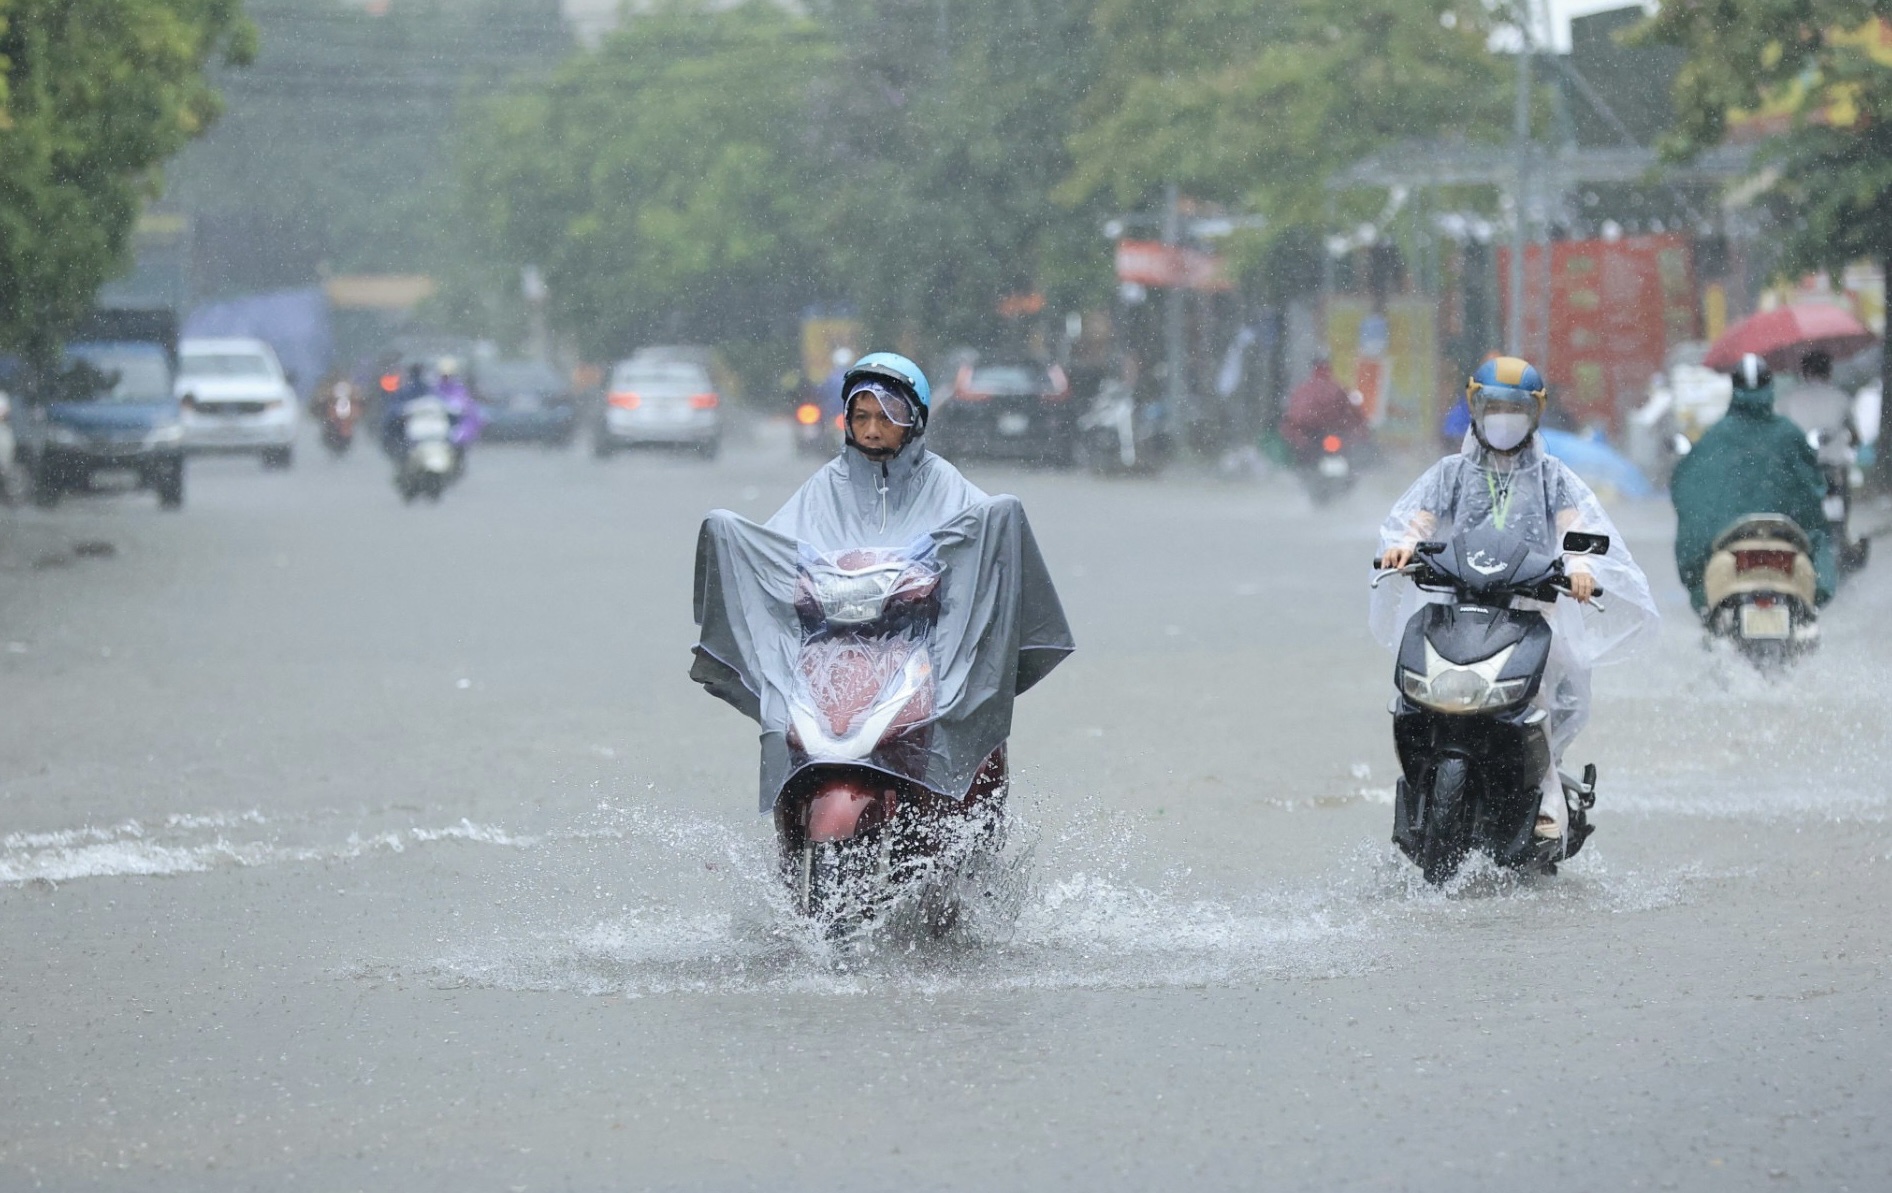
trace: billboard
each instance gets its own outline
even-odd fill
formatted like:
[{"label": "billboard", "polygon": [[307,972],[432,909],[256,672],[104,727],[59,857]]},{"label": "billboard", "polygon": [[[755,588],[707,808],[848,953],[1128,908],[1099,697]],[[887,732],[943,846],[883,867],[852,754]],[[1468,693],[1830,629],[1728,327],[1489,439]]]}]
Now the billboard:
[{"label": "billboard", "polygon": [[[1555,397],[1580,424],[1616,429],[1627,412],[1641,402],[1652,374],[1663,370],[1669,347],[1700,336],[1691,246],[1683,235],[1667,234],[1530,245],[1525,258],[1525,348],[1556,391]],[[1496,254],[1501,302],[1508,310],[1510,249]],[[1548,293],[1546,297],[1546,250],[1549,255]]]}]

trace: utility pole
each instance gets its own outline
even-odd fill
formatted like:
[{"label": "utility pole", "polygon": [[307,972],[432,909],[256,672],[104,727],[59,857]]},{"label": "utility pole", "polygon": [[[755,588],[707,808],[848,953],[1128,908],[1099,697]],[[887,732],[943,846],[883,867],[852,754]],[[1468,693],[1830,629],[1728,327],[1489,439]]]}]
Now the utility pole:
[{"label": "utility pole", "polygon": [[[1183,367],[1184,347],[1184,287],[1178,278],[1178,284],[1167,287],[1165,295],[1165,352],[1166,358],[1165,401],[1171,417],[1184,420],[1186,398]],[[1173,247],[1180,245],[1181,235],[1178,187],[1172,182],[1165,185],[1165,204],[1163,220],[1163,244]]]},{"label": "utility pole", "polygon": [[1512,10],[1520,38],[1518,53],[1514,110],[1514,148],[1516,155],[1516,176],[1513,188],[1513,225],[1509,266],[1506,339],[1508,353],[1517,356],[1525,356],[1525,259],[1527,246],[1526,213],[1530,180],[1531,156],[1531,80],[1534,40],[1531,33],[1529,0],[1521,0]]}]

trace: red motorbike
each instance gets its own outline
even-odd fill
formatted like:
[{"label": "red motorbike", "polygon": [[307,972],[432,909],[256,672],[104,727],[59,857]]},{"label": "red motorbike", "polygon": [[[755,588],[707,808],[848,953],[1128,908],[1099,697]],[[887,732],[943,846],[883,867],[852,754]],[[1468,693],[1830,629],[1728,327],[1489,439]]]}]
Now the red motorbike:
[{"label": "red motorbike", "polygon": [[320,422],[322,439],[325,448],[338,459],[349,450],[363,412],[361,399],[353,383],[345,379],[326,384],[320,391],[315,412]]},{"label": "red motorbike", "polygon": [[[792,777],[776,802],[775,819],[783,872],[799,910],[833,924],[870,915],[898,888],[998,845],[1007,775],[1003,745],[988,756],[966,793],[944,796],[917,781],[926,772],[935,716],[935,682],[929,645],[939,612],[940,571],[927,546],[902,550],[859,549],[819,555],[804,547],[795,601],[802,629],[787,736]],[[949,926],[957,911],[948,900],[928,913],[934,927]]]}]

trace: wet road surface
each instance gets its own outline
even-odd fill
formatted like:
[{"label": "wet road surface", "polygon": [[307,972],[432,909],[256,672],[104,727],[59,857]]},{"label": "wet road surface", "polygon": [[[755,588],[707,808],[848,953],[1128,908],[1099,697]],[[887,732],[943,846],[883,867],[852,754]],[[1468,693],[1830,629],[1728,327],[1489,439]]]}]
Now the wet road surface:
[{"label": "wet road surface", "polygon": [[1475,871],[1444,893],[1427,889],[1391,849],[1390,661],[1364,632],[1366,563],[1394,475],[1317,512],[1287,479],[1125,481],[975,466],[976,482],[1023,497],[1070,614],[1080,652],[1019,705],[1015,917],[993,916],[966,940],[836,953],[785,913],[771,876],[768,823],[753,816],[753,728],[686,680],[693,533],[710,506],[766,517],[809,469],[766,428],[715,462],[494,447],[439,507],[402,508],[371,452],[270,475],[239,459],[195,463],[181,516],[128,497],[4,515],[0,587],[0,1188],[109,1189],[1881,1189],[1892,1172],[1887,906],[1892,903],[1892,585],[1883,561],[1829,612],[1824,651],[1775,685],[1700,647],[1669,559],[1665,508],[1614,507],[1669,616],[1645,658],[1598,674],[1598,714],[1571,757],[1602,768],[1597,837],[1555,880],[1524,882]]}]

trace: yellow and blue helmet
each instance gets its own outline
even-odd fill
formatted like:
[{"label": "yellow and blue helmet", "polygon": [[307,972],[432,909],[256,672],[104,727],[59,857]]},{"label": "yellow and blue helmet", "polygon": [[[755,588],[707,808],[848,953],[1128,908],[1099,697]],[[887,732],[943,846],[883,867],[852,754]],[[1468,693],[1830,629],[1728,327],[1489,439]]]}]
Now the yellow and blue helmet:
[{"label": "yellow and blue helmet", "polygon": [[1526,360],[1510,356],[1496,356],[1482,363],[1470,376],[1466,389],[1468,410],[1475,416],[1494,405],[1527,409],[1534,415],[1541,416],[1547,400],[1546,386],[1540,372]]}]

